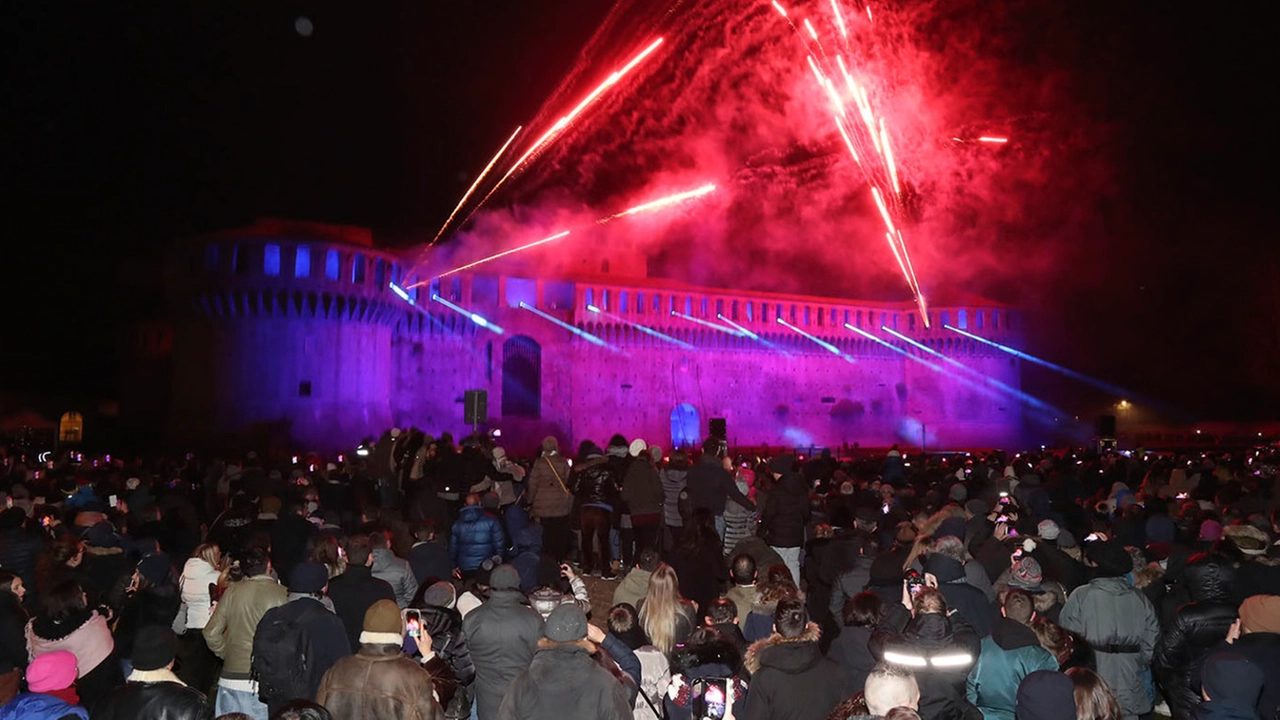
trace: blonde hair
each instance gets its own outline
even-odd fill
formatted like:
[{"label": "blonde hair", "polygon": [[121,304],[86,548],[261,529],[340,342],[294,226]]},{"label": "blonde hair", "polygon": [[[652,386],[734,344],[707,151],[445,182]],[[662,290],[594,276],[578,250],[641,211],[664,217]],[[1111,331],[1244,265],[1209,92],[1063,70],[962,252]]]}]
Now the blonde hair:
[{"label": "blonde hair", "polygon": [[222,554],[219,546],[215,543],[210,542],[199,545],[192,554],[192,556],[202,559],[215,569],[220,571],[225,569],[226,565],[226,558]]},{"label": "blonde hair", "polygon": [[650,577],[647,591],[639,613],[640,623],[652,644],[668,657],[675,647],[677,616],[683,600],[679,592],[677,573],[668,565],[662,562]]}]

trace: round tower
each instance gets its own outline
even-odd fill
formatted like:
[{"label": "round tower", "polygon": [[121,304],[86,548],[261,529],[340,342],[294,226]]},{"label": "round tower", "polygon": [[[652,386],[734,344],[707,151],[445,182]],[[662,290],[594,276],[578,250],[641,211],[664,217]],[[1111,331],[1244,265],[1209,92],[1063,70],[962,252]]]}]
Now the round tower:
[{"label": "round tower", "polygon": [[403,303],[388,286],[400,280],[402,267],[399,257],[374,249],[370,231],[360,228],[269,220],[248,227],[193,239],[177,246],[166,264],[167,286],[175,312],[171,436],[178,440],[205,445],[254,439],[318,450],[340,450],[353,446],[361,437],[377,434],[391,424],[392,326],[403,313]]}]

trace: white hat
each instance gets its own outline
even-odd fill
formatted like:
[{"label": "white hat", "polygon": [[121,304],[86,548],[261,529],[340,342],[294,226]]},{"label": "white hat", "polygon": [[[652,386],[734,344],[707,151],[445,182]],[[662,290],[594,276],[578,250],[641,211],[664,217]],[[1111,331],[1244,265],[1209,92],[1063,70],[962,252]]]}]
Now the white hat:
[{"label": "white hat", "polygon": [[630,443],[629,450],[630,456],[637,457],[648,448],[647,444],[644,440],[637,438]]}]

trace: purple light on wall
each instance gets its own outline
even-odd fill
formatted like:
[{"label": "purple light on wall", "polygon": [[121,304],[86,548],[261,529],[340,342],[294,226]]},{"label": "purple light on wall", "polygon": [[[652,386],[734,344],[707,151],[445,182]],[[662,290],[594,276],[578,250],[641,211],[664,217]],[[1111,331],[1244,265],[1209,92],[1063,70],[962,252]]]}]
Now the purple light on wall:
[{"label": "purple light on wall", "polygon": [[641,332],[686,349],[695,349],[693,345],[670,336],[643,325],[629,321],[615,314],[604,311],[593,305],[588,305],[587,308],[590,312],[596,313],[627,325]]},{"label": "purple light on wall", "polygon": [[528,311],[550,322],[595,345],[615,350],[618,350],[602,339],[592,334],[586,332],[568,323],[562,321],[521,301],[517,307]]},{"label": "purple light on wall", "polygon": [[735,336],[744,336],[737,330],[707,321],[673,310],[671,315],[685,320],[691,322]]},{"label": "purple light on wall", "polygon": [[776,322],[807,338],[835,355],[851,363],[855,362],[855,359],[845,354],[833,345],[811,334],[804,331],[780,318],[776,318]]},{"label": "purple light on wall", "polygon": [[500,335],[506,333],[501,327],[481,316],[444,299],[438,295],[432,295],[431,299],[468,318],[474,323],[479,326]]}]

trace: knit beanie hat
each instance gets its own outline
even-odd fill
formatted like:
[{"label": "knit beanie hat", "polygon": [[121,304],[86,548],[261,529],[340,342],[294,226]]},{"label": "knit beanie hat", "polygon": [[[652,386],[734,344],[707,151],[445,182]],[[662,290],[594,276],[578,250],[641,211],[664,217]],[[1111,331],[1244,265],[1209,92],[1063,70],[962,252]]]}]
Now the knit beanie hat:
[{"label": "knit beanie hat", "polygon": [[260,512],[268,514],[278,514],[282,506],[282,502],[279,498],[272,496],[266,496],[260,499]]},{"label": "knit beanie hat", "polygon": [[657,463],[661,462],[663,458],[663,451],[661,447],[656,445],[650,445],[648,448],[650,454],[654,462]]},{"label": "knit beanie hat", "polygon": [[288,587],[291,592],[309,594],[321,593],[328,581],[328,572],[326,566],[318,562],[312,561],[306,561],[294,567],[289,576],[290,580]]},{"label": "knit beanie hat", "polygon": [[966,531],[966,523],[964,519],[960,517],[950,517],[940,523],[937,529],[932,535],[936,539],[947,537],[959,538],[962,542],[965,537]]},{"label": "knit beanie hat", "polygon": [[145,671],[161,669],[173,662],[175,657],[177,641],[176,636],[170,627],[151,625],[142,628],[137,632],[134,642],[132,658],[132,662],[135,669]]},{"label": "knit beanie hat", "polygon": [[548,436],[542,440],[541,447],[541,451],[546,454],[555,453],[559,451],[558,440],[553,436]]},{"label": "knit beanie hat", "polygon": [[455,588],[451,583],[444,581],[438,581],[425,589],[423,593],[422,602],[426,605],[435,607],[452,608],[455,606],[457,597]]},{"label": "knit beanie hat", "polygon": [[1242,630],[1251,633],[1263,632],[1270,633],[1280,633],[1280,596],[1274,595],[1255,595],[1246,599],[1239,607],[1239,616]]},{"label": "knit beanie hat", "polygon": [[1121,577],[1132,571],[1134,567],[1133,560],[1123,544],[1119,541],[1114,539],[1087,542],[1084,549],[1087,557],[1096,565],[1099,575],[1103,577]]},{"label": "knit beanie hat", "polygon": [[1040,670],[1027,675],[1020,683],[1016,695],[1015,720],[1076,720],[1076,707],[1073,680],[1061,672],[1046,670]]},{"label": "knit beanie hat", "polygon": [[387,644],[400,645],[403,641],[404,623],[400,609],[394,601],[383,599],[371,605],[364,615],[363,629],[359,637],[360,644]]},{"label": "knit beanie hat", "polygon": [[1059,536],[1061,531],[1058,525],[1052,520],[1047,519],[1040,522],[1037,527],[1038,534],[1042,539],[1051,541],[1056,540]]},{"label": "knit beanie hat", "polygon": [[1222,538],[1223,530],[1221,523],[1214,520],[1206,520],[1201,523],[1199,534],[1199,540],[1209,542],[1215,542]]},{"label": "knit beanie hat", "polygon": [[1040,591],[1043,578],[1042,568],[1036,558],[1025,556],[1018,559],[1011,568],[1009,583],[1010,587],[1033,591]]},{"label": "knit beanie hat", "polygon": [[1060,528],[1056,543],[1061,548],[1075,548],[1079,546],[1074,535],[1067,530]]},{"label": "knit beanie hat", "polygon": [[556,642],[573,642],[587,637],[587,619],[582,609],[575,603],[568,603],[557,606],[547,618],[544,627],[544,636],[549,640]]},{"label": "knit beanie hat", "polygon": [[783,454],[771,459],[769,464],[771,472],[780,475],[784,475],[793,471],[795,466],[795,456],[790,454]]},{"label": "knit beanie hat", "polygon": [[642,439],[637,438],[630,443],[628,450],[630,457],[639,457],[641,453],[645,452],[648,446],[646,442]]},{"label": "knit beanie hat", "polygon": [[518,571],[512,566],[508,564],[503,564],[494,568],[490,576],[489,586],[495,590],[511,590],[518,589],[520,585],[520,577]]},{"label": "knit beanie hat", "polygon": [[71,687],[77,677],[78,671],[76,656],[69,651],[59,650],[38,655],[27,667],[25,675],[30,691],[36,693],[46,693],[53,690],[60,690]]},{"label": "knit beanie hat", "polygon": [[964,506],[967,512],[976,517],[983,517],[990,513],[990,507],[988,503],[978,499],[973,499],[966,502]]},{"label": "knit beanie hat", "polygon": [[949,495],[950,499],[958,503],[962,503],[966,501],[968,496],[968,491],[965,485],[958,483],[950,487]]}]

